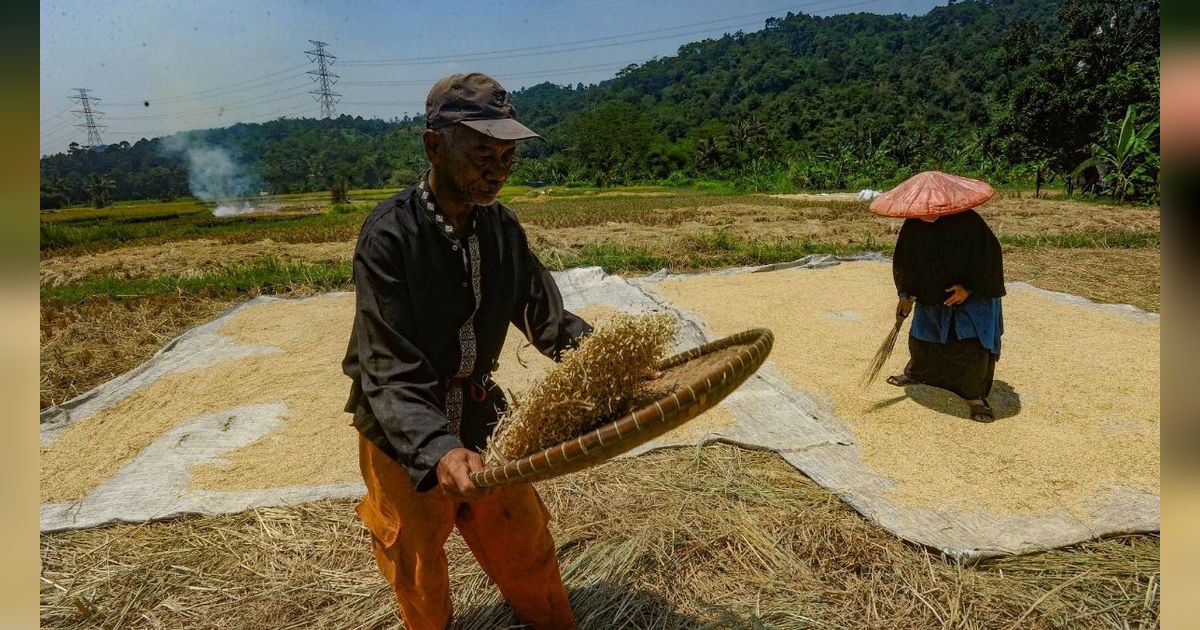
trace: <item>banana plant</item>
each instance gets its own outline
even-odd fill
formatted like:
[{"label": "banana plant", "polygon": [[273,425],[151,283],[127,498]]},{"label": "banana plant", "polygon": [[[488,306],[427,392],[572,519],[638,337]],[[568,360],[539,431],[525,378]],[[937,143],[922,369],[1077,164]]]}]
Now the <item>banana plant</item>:
[{"label": "banana plant", "polygon": [[115,188],[115,183],[113,179],[107,176],[99,174],[93,174],[89,179],[85,189],[91,198],[92,203],[95,208],[103,208],[109,205],[109,199],[111,194]]},{"label": "banana plant", "polygon": [[1091,146],[1092,157],[1084,161],[1071,173],[1074,177],[1091,167],[1102,168],[1112,195],[1122,202],[1135,191],[1136,185],[1139,180],[1149,175],[1154,162],[1150,139],[1158,128],[1158,122],[1150,122],[1140,128],[1136,127],[1136,107],[1129,105],[1121,125],[1111,128],[1106,135],[1106,146],[1094,143]]}]

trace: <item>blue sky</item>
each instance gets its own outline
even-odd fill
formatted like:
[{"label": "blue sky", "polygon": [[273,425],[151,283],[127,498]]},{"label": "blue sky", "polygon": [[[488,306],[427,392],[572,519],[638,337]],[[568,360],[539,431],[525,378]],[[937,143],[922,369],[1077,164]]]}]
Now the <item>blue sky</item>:
[{"label": "blue sky", "polygon": [[334,89],[343,95],[337,113],[386,118],[421,112],[428,87],[441,75],[476,69],[493,75],[511,91],[546,81],[562,84],[595,83],[611,77],[623,66],[673,54],[681,44],[740,30],[759,30],[766,18],[791,12],[821,15],[862,11],[921,15],[946,0],[660,0],[493,0],[488,2],[362,1],[333,2],[265,0],[42,0],[40,24],[41,153],[63,151],[71,141],[86,142],[69,98],[77,87],[89,88],[108,128],[101,133],[106,143],[163,135],[182,130],[268,120],[283,115],[312,117],[319,113],[307,71],[315,68],[304,54],[313,39],[326,42],[337,59],[332,70],[342,76]]}]

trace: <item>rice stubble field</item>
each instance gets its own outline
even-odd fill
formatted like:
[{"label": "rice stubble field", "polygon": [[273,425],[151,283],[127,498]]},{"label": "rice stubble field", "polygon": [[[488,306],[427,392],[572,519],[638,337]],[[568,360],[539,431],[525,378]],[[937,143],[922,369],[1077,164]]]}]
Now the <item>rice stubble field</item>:
[{"label": "rice stubble field", "polygon": [[[962,566],[891,537],[771,454],[714,446],[653,453],[539,485],[556,520],[553,525],[573,603],[584,627],[603,627],[614,619],[634,627],[1130,627],[1155,627],[1158,619],[1158,538],[1153,535],[1123,536],[1037,554]],[[315,211],[218,219],[199,213],[141,208],[131,224],[128,211],[55,213],[44,222],[42,264],[42,403],[44,407],[71,398],[143,362],[172,337],[257,294],[314,295],[333,289],[348,290],[353,240],[369,203],[326,211],[328,204],[296,200]],[[42,623],[47,627],[156,627],[165,626],[390,627],[396,624],[391,596],[372,564],[366,534],[346,501],[330,501],[221,517],[191,517],[42,536]],[[512,190],[503,194],[525,223],[533,248],[552,269],[599,263],[609,272],[636,275],[667,266],[675,272],[787,261],[811,253],[889,252],[900,223],[871,217],[863,203],[669,190],[586,191],[576,194]],[[1002,195],[980,210],[1004,243],[1008,278],[1105,302],[1129,303],[1156,312],[1159,304],[1159,209]],[[491,627],[509,617],[456,535],[449,550],[461,627]],[[296,335],[296,343],[345,343]],[[375,190],[357,199],[387,196]]]}]

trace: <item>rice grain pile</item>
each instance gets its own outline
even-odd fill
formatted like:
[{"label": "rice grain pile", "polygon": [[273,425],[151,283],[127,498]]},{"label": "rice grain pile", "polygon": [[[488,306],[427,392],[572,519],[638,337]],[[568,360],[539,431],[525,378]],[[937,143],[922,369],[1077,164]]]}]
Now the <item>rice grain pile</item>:
[{"label": "rice grain pile", "polygon": [[567,440],[623,415],[636,407],[639,387],[664,355],[677,330],[677,322],[667,314],[633,315],[620,314],[614,317],[608,325],[600,326],[575,349],[564,352],[561,363],[532,388],[524,399],[515,402],[509,413],[502,417],[483,456],[488,466],[503,465]]},{"label": "rice grain pile", "polygon": [[57,440],[41,449],[41,498],[45,503],[81,500],[166,432],[195,417],[241,406],[285,401],[289,409],[282,426],[256,442],[227,454],[218,461],[192,468],[194,487],[217,490],[246,490],[318,483],[342,483],[357,481],[356,433],[342,410],[349,387],[339,365],[353,317],[353,295],[329,295],[298,301],[271,301],[247,307],[225,322],[219,333],[244,346],[267,346],[279,352],[233,358],[213,365],[171,373],[145,386],[118,403],[81,419],[62,432]]},{"label": "rice grain pile", "polygon": [[[1065,512],[1089,522],[1095,498],[1116,491],[1159,494],[1159,322],[1065,302],[1029,289],[1011,287],[1004,301],[1005,338],[990,400],[998,419],[989,425],[969,420],[967,403],[951,393],[922,385],[899,389],[880,380],[864,390],[857,385],[860,372],[875,351],[878,335],[893,324],[896,297],[888,264],[860,261],[824,269],[695,277],[663,281],[656,289],[674,304],[697,313],[719,335],[761,325],[778,332],[770,361],[793,386],[810,392],[853,430],[862,461],[872,470],[897,482],[886,494],[899,504],[959,511],[983,510],[998,515],[1035,515]],[[899,374],[908,359],[906,328],[882,374]]]}]

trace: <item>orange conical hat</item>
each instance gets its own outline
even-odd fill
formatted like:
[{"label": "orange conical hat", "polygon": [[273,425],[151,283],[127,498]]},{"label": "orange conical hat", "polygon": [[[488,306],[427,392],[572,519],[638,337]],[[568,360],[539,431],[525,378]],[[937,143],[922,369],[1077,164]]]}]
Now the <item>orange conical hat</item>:
[{"label": "orange conical hat", "polygon": [[875,199],[870,206],[870,211],[883,216],[901,218],[914,218],[940,216],[958,213],[971,209],[989,200],[994,194],[992,187],[985,182],[937,171],[926,171],[913,176]]}]

